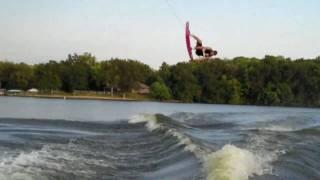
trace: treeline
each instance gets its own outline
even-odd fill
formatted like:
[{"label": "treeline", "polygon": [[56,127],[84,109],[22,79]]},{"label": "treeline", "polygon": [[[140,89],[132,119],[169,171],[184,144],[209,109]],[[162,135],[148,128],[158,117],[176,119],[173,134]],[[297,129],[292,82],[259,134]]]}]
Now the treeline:
[{"label": "treeline", "polygon": [[170,89],[173,97],[179,99],[186,101],[190,101],[210,103],[235,104],[279,105],[291,105],[320,106],[320,58],[304,60],[300,59],[294,61],[280,56],[266,56],[262,59],[239,57],[229,60],[216,60],[211,62],[201,63],[180,63],[174,66],[170,66],[163,64],[158,72],[159,76]]},{"label": "treeline", "polygon": [[320,106],[320,57],[313,59],[301,59],[293,60],[279,56],[266,56],[261,59],[254,58],[238,57],[230,60],[226,59],[222,60],[218,59],[206,62],[184,62],[174,65],[170,65],[163,63],[159,70],[154,70],[147,65],[137,61],[114,59],[98,62],[95,57],[88,53],[81,55],[69,55],[67,59],[59,62],[55,61],[51,61],[47,63],[34,65],[21,64],[16,64],[9,62],[0,62],[0,80],[2,88],[10,89],[14,88],[25,89],[35,87],[41,90],[61,90],[69,92],[76,90],[94,90],[115,89],[122,92],[128,92],[137,87],[139,83],[144,83],[150,86],[151,91],[150,97],[161,100],[180,100],[186,102],[196,102],[228,104],[285,105],[308,106]]},{"label": "treeline", "polygon": [[137,85],[137,82],[145,82],[147,77],[154,71],[149,66],[134,60],[126,60],[114,59],[98,62],[95,57],[88,53],[84,53],[83,55],[69,55],[67,59],[59,62],[55,61],[33,65],[29,65],[22,63],[18,64],[10,62],[0,62],[0,79],[1,87],[7,89],[20,89],[37,88],[43,91],[60,90],[68,92],[72,92],[75,90],[96,90],[94,91],[104,90],[107,88],[118,89],[124,92],[128,92]]}]

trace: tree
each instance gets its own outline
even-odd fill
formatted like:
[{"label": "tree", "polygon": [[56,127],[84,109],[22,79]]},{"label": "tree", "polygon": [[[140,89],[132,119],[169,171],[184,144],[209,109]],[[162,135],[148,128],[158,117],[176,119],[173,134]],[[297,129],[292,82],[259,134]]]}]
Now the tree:
[{"label": "tree", "polygon": [[158,76],[167,84],[171,83],[170,82],[170,80],[169,80],[172,73],[171,72],[171,67],[165,62],[163,62],[158,71]]},{"label": "tree", "polygon": [[120,78],[121,73],[118,66],[117,65],[117,61],[104,61],[100,63],[102,64],[101,65],[99,73],[100,81],[103,87],[110,87],[111,89],[111,94],[113,97],[114,88],[119,88]]},{"label": "tree", "polygon": [[1,84],[3,84],[5,88],[11,89],[15,88],[22,89],[26,90],[26,89],[30,88],[32,79],[33,79],[33,72],[32,67],[26,64],[22,63],[17,64],[11,63],[5,63],[5,68],[2,72],[2,77],[1,79],[5,82]]},{"label": "tree", "polygon": [[36,65],[34,68],[35,82],[34,81],[35,87],[36,87],[42,90],[57,90],[61,88],[62,84],[62,82],[60,78],[60,65],[55,61],[50,61],[49,63]]},{"label": "tree", "polygon": [[266,88],[264,88],[261,92],[258,97],[258,102],[259,100],[260,104],[267,105],[279,105],[280,103],[280,99],[278,95],[276,87],[270,83],[269,83]]},{"label": "tree", "polygon": [[183,100],[181,101],[188,102],[199,101],[200,99],[201,93],[201,89],[196,78],[193,73],[193,69],[192,64],[182,63],[178,63],[177,65],[173,67],[171,76],[170,77],[170,83],[173,95],[176,99]]},{"label": "tree", "polygon": [[282,105],[289,105],[293,103],[294,97],[293,93],[290,86],[286,83],[282,83],[277,85],[277,94],[279,98],[281,106]]},{"label": "tree", "polygon": [[73,54],[75,55],[69,55],[67,60],[61,62],[62,66],[61,70],[62,82],[62,87],[65,91],[82,90],[88,90],[89,88],[89,83],[92,79],[92,68],[95,64],[95,57],[88,53],[85,53],[82,55]]},{"label": "tree", "polygon": [[153,83],[150,88],[150,93],[151,97],[155,98],[156,99],[163,100],[167,100],[171,98],[171,94],[169,89],[163,82],[159,82],[157,81]]},{"label": "tree", "polygon": [[223,103],[236,104],[288,105],[320,106],[320,65],[319,57],[312,59],[298,59],[294,60],[280,56],[272,56],[268,55],[261,59],[255,58],[239,57],[224,60],[216,59],[213,61],[203,62],[179,63],[175,65],[170,65],[163,63],[158,71],[154,70],[147,65],[135,60],[125,59],[113,59],[97,62],[95,57],[89,53],[85,53],[81,55],[76,54],[67,56],[69,57],[63,61],[51,61],[47,63],[32,65],[0,61],[0,82],[1,88],[9,89],[13,88],[26,89],[32,87],[37,87],[43,90],[57,89],[71,92],[74,90],[102,90],[106,88],[115,89],[125,92],[130,92],[140,83],[144,83],[151,86],[151,94],[154,98],[161,99],[167,99],[171,98],[187,102]]}]

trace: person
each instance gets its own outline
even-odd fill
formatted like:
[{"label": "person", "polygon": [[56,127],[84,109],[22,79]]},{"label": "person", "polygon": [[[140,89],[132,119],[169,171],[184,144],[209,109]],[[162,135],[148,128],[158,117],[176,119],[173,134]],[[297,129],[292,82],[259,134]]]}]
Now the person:
[{"label": "person", "polygon": [[212,49],[211,47],[207,47],[203,46],[202,41],[196,36],[192,34],[189,35],[194,38],[197,42],[196,44],[195,51],[196,55],[206,57],[204,58],[209,58],[213,56],[217,55],[218,52],[217,51]]}]

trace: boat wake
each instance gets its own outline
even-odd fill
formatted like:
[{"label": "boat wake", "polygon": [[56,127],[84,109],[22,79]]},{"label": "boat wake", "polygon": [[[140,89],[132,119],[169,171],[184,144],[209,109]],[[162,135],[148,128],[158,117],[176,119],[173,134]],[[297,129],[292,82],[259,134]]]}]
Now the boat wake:
[{"label": "boat wake", "polygon": [[[63,120],[33,119],[16,119],[0,118],[0,180],[43,179],[167,179],[183,180],[190,179],[231,180],[278,179],[284,177],[307,179],[317,179],[320,175],[316,169],[320,167],[315,157],[319,157],[319,138],[320,133],[318,120],[313,118],[295,118],[289,117],[276,120],[270,118],[266,120],[252,121],[254,120],[243,121],[238,119],[240,115],[234,114],[205,113],[201,114],[183,113],[176,113],[169,116],[161,114],[140,114],[124,120],[112,122],[84,122]],[[245,114],[240,118],[251,117]],[[288,128],[284,130],[280,128]]]},{"label": "boat wake", "polygon": [[129,120],[129,123],[135,124],[138,123],[144,123],[147,129],[152,132],[159,132],[160,131],[166,134],[168,134],[178,139],[179,143],[185,146],[184,150],[192,152],[203,164],[203,171],[206,172],[206,176],[208,180],[245,180],[252,176],[257,175],[262,175],[266,173],[271,173],[272,171],[270,163],[277,158],[276,156],[269,154],[255,154],[246,149],[242,149],[231,144],[226,144],[220,149],[214,152],[207,146],[203,146],[199,140],[191,137],[181,132],[181,124],[177,128],[176,123],[171,119],[162,115],[153,115],[145,114],[143,115],[135,116]]}]

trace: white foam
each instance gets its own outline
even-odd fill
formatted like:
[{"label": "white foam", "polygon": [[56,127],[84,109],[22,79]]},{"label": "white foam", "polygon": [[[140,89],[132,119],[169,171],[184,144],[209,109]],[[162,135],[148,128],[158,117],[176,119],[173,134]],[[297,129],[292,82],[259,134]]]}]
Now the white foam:
[{"label": "white foam", "polygon": [[186,136],[181,133],[180,134],[177,130],[171,129],[170,128],[167,132],[167,134],[169,134],[174,137],[175,137],[179,140],[179,144],[183,145],[185,146],[184,150],[194,153],[197,158],[202,160],[204,159],[205,151],[195,144],[194,144],[190,138]]},{"label": "white foam", "polygon": [[33,151],[29,153],[21,153],[17,156],[12,156],[8,155],[8,156],[1,159],[0,168],[0,180],[27,180],[38,179],[34,177],[38,177],[40,179],[46,179],[46,178],[38,174],[36,168],[32,167],[29,166],[34,164],[34,163],[42,161],[39,158],[39,157],[41,153],[40,151]]},{"label": "white foam", "polygon": [[145,122],[147,124],[145,125],[149,131],[153,131],[157,129],[159,129],[163,130],[168,134],[178,139],[179,143],[179,145],[183,145],[185,146],[184,150],[189,151],[195,154],[196,157],[201,159],[202,160],[204,156],[205,152],[203,150],[193,143],[191,139],[183,134],[179,132],[175,129],[171,128],[165,128],[160,122],[159,124],[155,115],[145,114],[139,114],[141,115],[136,115],[132,117],[129,121],[129,123],[133,123],[132,124]]},{"label": "white foam", "polygon": [[246,127],[240,129],[243,130],[258,130],[267,131],[284,132],[293,132],[301,129],[287,126],[286,127],[278,125],[263,125],[265,126],[261,126],[249,127],[250,128]]},{"label": "white foam", "polygon": [[270,125],[265,127],[259,128],[259,129],[271,131],[286,132],[292,132],[299,131],[305,129],[312,128],[318,126],[318,123],[313,123],[307,124],[307,123],[303,125],[288,124],[280,125]]},{"label": "white foam", "polygon": [[[149,120],[145,117],[148,116],[148,115],[149,114],[137,114],[139,115],[135,115],[130,118],[128,122],[131,124],[133,124],[146,122]],[[153,116],[151,115],[149,115],[149,116]]]},{"label": "white foam", "polygon": [[299,131],[305,129],[312,128],[318,126],[320,123],[318,120],[313,119],[309,117],[304,117],[302,116],[297,119],[298,118],[291,118],[287,117],[287,118],[283,120],[281,119],[277,120],[265,121],[260,122],[256,122],[252,125],[248,124],[250,125],[245,129],[243,130],[256,130],[254,129],[261,130],[271,131],[282,132],[290,132]]},{"label": "white foam", "polygon": [[145,122],[146,124],[146,126],[149,131],[153,131],[157,129],[161,128],[161,125],[158,123],[155,115],[147,114],[140,114],[138,115],[133,116],[129,119],[129,123],[132,124],[141,123]]},{"label": "white foam", "polygon": [[207,180],[247,180],[251,176],[255,174],[257,175],[261,175],[265,173],[270,171],[270,168],[268,164],[270,159],[268,158],[261,157],[245,149],[239,148],[233,145],[228,144],[221,149],[208,155],[206,159],[207,159],[206,163],[207,171]]},{"label": "white foam", "polygon": [[215,152],[210,152],[210,151],[195,144],[192,139],[180,132],[176,129],[172,128],[166,128],[165,126],[158,122],[156,116],[152,115],[143,115],[135,116],[129,120],[129,123],[138,123],[145,122],[146,126],[149,131],[154,131],[155,129],[159,129],[163,130],[168,134],[178,139],[180,144],[185,146],[184,150],[192,152],[195,156],[205,164],[207,173],[207,180],[247,180],[250,176],[257,175],[261,175],[267,173],[271,173],[271,167],[269,163],[274,160],[274,157],[269,154],[264,153],[260,154],[254,154],[248,150],[239,148],[233,145],[226,145],[221,149]]},{"label": "white foam", "polygon": [[30,175],[22,173],[15,173],[13,174],[9,175],[11,176],[0,175],[0,180],[33,180],[33,179]]},{"label": "white foam", "polygon": [[298,130],[297,128],[287,127],[273,125],[268,127],[267,127],[261,129],[271,131],[286,132],[290,132]]},{"label": "white foam", "polygon": [[[71,142],[69,144],[65,144],[45,145],[42,149],[29,152],[22,152],[15,154],[17,155],[11,154],[7,155],[6,157],[0,158],[0,180],[25,180],[37,179],[46,180],[45,174],[42,173],[47,170],[53,170],[56,172],[60,171],[70,173],[74,173],[85,178],[88,178],[94,175],[96,172],[87,168],[87,164],[92,164],[97,166],[108,167],[112,166],[108,162],[100,160],[94,159],[84,159],[81,154],[85,154],[91,150],[84,147],[76,145]],[[73,152],[77,152],[80,154],[77,155]]]}]

